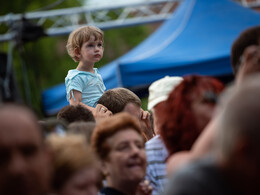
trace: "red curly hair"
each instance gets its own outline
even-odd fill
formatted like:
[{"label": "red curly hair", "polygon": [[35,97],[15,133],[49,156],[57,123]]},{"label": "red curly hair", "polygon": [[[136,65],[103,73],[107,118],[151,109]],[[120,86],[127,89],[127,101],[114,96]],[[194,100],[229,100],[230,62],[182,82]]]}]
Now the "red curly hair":
[{"label": "red curly hair", "polygon": [[114,115],[108,118],[103,119],[95,128],[92,135],[91,140],[91,145],[94,150],[98,156],[101,160],[105,160],[108,156],[111,150],[111,146],[108,144],[107,139],[111,137],[117,133],[124,130],[125,128],[130,127],[142,136],[142,130],[139,122],[138,119],[125,112],[121,112]]},{"label": "red curly hair", "polygon": [[[199,129],[196,123],[195,117],[192,111],[192,104],[198,97],[202,96],[205,91],[210,91],[217,95],[224,89],[224,85],[216,79],[210,77],[202,76],[192,75],[190,76],[185,76],[183,81],[170,93],[168,98],[165,102],[163,107],[160,108],[159,112],[161,113],[160,122],[160,133],[163,140],[169,152],[169,155],[179,151],[190,150],[194,142],[197,138],[203,129]],[[215,105],[215,102],[208,102],[214,105]]]}]

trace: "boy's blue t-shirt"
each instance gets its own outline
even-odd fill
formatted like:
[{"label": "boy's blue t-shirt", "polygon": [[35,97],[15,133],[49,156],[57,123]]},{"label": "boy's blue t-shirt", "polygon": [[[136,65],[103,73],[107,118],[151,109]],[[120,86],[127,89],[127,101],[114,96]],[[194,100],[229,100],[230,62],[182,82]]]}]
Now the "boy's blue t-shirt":
[{"label": "boy's blue t-shirt", "polygon": [[[76,90],[82,93],[82,103],[95,108],[99,99],[103,94],[106,89],[101,76],[98,72],[98,68],[94,68],[94,74],[89,72],[82,71],[76,70],[78,69],[69,70],[67,75],[65,79],[66,90],[67,96],[67,101],[69,101],[71,97],[71,92],[73,92],[72,90]],[[72,97],[75,100],[73,93],[72,93]]]}]

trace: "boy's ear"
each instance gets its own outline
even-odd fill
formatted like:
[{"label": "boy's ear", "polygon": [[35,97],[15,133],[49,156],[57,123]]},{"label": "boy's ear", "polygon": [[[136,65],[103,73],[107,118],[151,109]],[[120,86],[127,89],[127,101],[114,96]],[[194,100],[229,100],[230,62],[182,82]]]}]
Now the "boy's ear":
[{"label": "boy's ear", "polygon": [[79,57],[80,56],[80,52],[78,48],[74,48],[74,52],[75,56]]}]

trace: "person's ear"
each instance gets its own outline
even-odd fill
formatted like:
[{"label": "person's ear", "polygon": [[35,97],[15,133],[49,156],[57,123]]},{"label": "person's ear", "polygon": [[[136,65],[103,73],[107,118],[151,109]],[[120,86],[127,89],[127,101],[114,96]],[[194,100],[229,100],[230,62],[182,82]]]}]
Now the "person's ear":
[{"label": "person's ear", "polygon": [[80,49],[78,48],[74,48],[74,52],[75,56],[79,59],[80,57]]},{"label": "person's ear", "polygon": [[109,167],[107,162],[106,162],[102,160],[101,163],[101,168],[102,174],[103,174],[105,178],[109,175],[109,168],[107,167]]}]

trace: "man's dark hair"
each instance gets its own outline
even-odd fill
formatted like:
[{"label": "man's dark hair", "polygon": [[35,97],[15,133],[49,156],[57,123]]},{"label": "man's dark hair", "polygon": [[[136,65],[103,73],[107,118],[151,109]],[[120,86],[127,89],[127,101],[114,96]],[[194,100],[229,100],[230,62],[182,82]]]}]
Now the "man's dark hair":
[{"label": "man's dark hair", "polygon": [[127,103],[133,103],[141,107],[141,101],[139,97],[131,91],[129,89],[123,88],[115,88],[107,91],[102,95],[98,102],[98,103],[103,105],[106,107],[114,114],[121,112],[122,112],[125,107]]},{"label": "man's dark hair", "polygon": [[244,51],[248,46],[255,45],[259,45],[260,43],[260,26],[256,26],[247,29],[241,33],[233,43],[232,45],[231,54],[231,63],[234,75],[237,73],[240,65],[240,59]]},{"label": "man's dark hair", "polygon": [[57,117],[59,120],[63,120],[68,123],[71,123],[77,121],[83,121],[87,122],[91,121],[95,122],[95,119],[91,111],[88,109],[79,104],[77,105],[69,105],[64,107],[58,112]]}]

